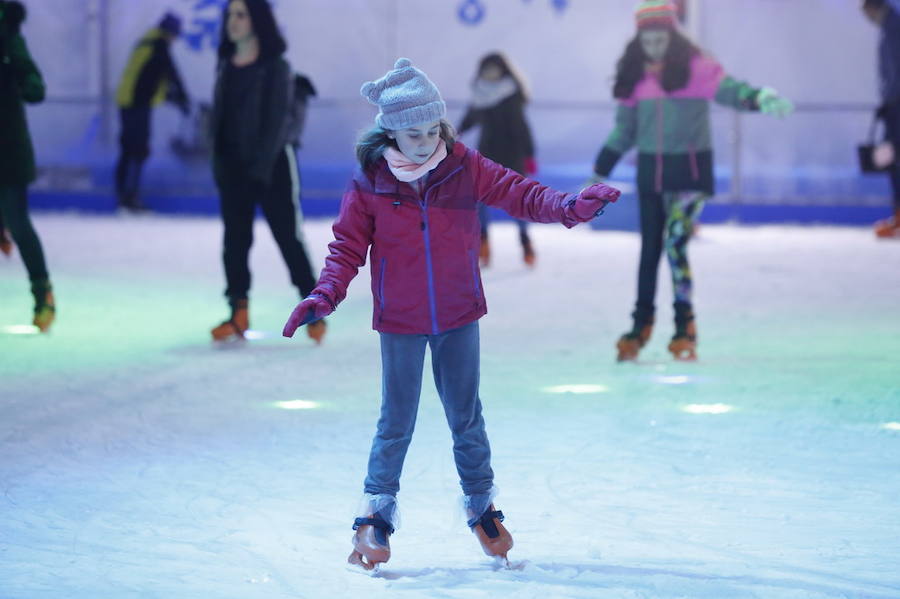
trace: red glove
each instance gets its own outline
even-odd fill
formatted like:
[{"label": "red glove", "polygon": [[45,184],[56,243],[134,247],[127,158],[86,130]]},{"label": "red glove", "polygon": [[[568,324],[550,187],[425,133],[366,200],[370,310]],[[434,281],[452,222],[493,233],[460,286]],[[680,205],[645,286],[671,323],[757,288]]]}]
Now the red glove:
[{"label": "red glove", "polygon": [[536,161],[534,157],[527,157],[524,162],[524,166],[525,176],[532,177],[537,174],[538,170]]},{"label": "red glove", "polygon": [[283,329],[283,336],[288,337],[292,337],[298,327],[321,319],[334,311],[335,307],[326,297],[316,294],[311,294],[297,305],[288,319]]},{"label": "red glove", "polygon": [[602,183],[598,183],[588,187],[581,191],[578,197],[570,205],[570,211],[575,218],[583,222],[589,221],[601,213],[607,204],[614,202],[618,199],[621,194],[619,190]]}]

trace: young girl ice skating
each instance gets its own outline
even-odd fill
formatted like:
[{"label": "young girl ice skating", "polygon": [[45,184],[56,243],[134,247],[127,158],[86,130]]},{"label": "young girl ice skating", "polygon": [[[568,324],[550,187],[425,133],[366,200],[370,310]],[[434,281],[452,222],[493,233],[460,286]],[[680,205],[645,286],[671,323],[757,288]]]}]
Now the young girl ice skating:
[{"label": "young girl ice skating", "polygon": [[[459,128],[460,134],[474,127],[480,127],[478,150],[485,157],[526,176],[536,175],[535,151],[530,128],[525,117],[525,105],[528,99],[524,83],[508,59],[501,53],[493,52],[481,58],[472,87],[472,99]],[[488,232],[490,214],[486,205],[479,206],[479,216],[481,224],[481,244],[479,258],[483,267],[490,263],[490,246]],[[529,266],[533,266],[537,260],[525,220],[517,220],[524,262]]]},{"label": "young girl ice skating", "polygon": [[435,383],[452,432],[455,460],[472,531],[476,534],[486,554],[505,558],[513,539],[501,523],[504,517],[493,505],[493,473],[479,394],[479,320],[487,311],[478,265],[480,237],[478,206],[482,203],[502,208],[515,217],[537,222],[559,222],[569,227],[593,218],[607,203],[616,200],[620,192],[599,183],[576,195],[553,191],[491,161],[454,140],[439,91],[425,75],[402,57],[382,79],[362,85],[361,94],[380,108],[375,127],[361,138],[356,149],[361,167],[343,198],[325,267],[313,292],[294,309],[283,330],[289,338],[299,326],[330,314],[344,298],[350,282],[369,256],[374,304],[373,328],[380,333],[383,372],[381,413],[368,462],[363,508],[356,521],[350,562],[369,570],[390,558],[389,538],[395,529],[399,479],[416,420],[426,346],[430,346]]},{"label": "young girl ice skating", "polygon": [[677,29],[677,7],[668,0],[646,0],[640,4],[636,14],[638,31],[619,60],[613,94],[620,102],[616,117],[616,125],[598,156],[594,168],[596,176],[606,177],[626,151],[636,144],[638,151],[638,187],[642,244],[638,283],[638,296],[631,329],[617,341],[618,361],[634,360],[651,335],[654,319],[658,263],[664,247],[672,272],[674,294],[675,332],[668,349],[678,359],[696,359],[697,336],[692,299],[692,278],[687,256],[687,244],[704,203],[714,192],[709,116],[709,100],[741,110],[783,115],[792,111],[792,105],[769,88],[755,89],[726,75],[718,63],[699,49]]}]

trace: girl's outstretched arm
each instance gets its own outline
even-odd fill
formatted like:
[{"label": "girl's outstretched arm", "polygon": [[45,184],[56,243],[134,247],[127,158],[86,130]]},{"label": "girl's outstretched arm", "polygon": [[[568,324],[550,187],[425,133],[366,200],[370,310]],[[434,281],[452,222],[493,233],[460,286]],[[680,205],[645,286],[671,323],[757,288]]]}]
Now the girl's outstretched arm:
[{"label": "girl's outstretched arm", "polygon": [[558,191],[527,178],[488,159],[471,150],[467,159],[475,174],[476,191],[479,201],[502,209],[515,218],[536,222],[548,223],[559,222],[569,228],[591,219],[599,213],[607,203],[617,201],[620,191],[601,183],[592,186],[584,190],[579,195]]}]

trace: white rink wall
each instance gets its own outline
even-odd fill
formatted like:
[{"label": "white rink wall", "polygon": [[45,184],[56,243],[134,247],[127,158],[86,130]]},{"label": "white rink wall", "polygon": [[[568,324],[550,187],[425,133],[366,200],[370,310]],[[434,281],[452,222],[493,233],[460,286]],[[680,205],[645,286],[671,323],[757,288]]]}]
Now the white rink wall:
[{"label": "white rink wall", "polygon": [[[502,49],[512,57],[530,81],[534,99],[529,111],[543,167],[587,169],[612,125],[611,81],[615,62],[633,31],[633,0],[277,0],[276,11],[290,45],[289,57],[295,68],[310,75],[321,94],[313,106],[305,139],[304,162],[325,168],[352,162],[350,149],[358,131],[370,124],[374,109],[357,95],[360,84],[385,72],[399,54],[410,57],[439,85],[450,106],[450,120],[459,121],[477,59],[489,50]],[[797,102],[802,112],[786,123],[753,116],[744,121],[742,150],[744,176],[778,179],[765,185],[762,193],[804,193],[788,181],[791,177],[855,176],[854,147],[866,133],[869,106],[877,104],[876,55],[877,32],[861,15],[855,2],[842,0],[694,0],[698,11],[690,25],[699,42],[722,61],[728,71],[755,84],[769,84]],[[49,102],[31,111],[31,122],[41,163],[67,166],[111,160],[118,128],[113,109],[105,123],[98,119],[103,66],[99,16],[104,5],[109,7],[108,93],[113,93],[133,42],[169,8],[183,17],[185,35],[173,51],[193,98],[208,102],[211,93],[215,58],[213,32],[222,0],[176,0],[147,2],[132,0],[43,0],[29,3],[31,15],[25,28],[32,50],[48,81]],[[156,111],[155,159],[164,161],[170,137],[185,125],[172,108]],[[727,175],[732,162],[733,118],[724,110],[715,117],[720,171]],[[475,24],[463,22],[458,13],[483,8],[483,18]]]}]

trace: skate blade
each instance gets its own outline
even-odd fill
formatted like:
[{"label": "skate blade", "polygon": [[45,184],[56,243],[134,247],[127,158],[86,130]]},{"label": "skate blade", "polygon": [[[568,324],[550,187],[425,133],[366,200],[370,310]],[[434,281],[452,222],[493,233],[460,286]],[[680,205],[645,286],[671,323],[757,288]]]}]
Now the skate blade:
[{"label": "skate blade", "polygon": [[221,349],[225,349],[241,347],[246,344],[247,339],[243,335],[234,334],[226,337],[216,338],[212,338],[212,343],[215,348]]},{"label": "skate blade", "polygon": [[637,362],[637,354],[625,353],[620,352],[617,356],[617,362],[621,363],[624,362]]},{"label": "skate blade", "polygon": [[676,361],[687,362],[693,362],[697,360],[697,357],[695,348],[685,348],[681,349],[669,349]]},{"label": "skate blade", "polygon": [[378,573],[382,562],[369,561],[363,554],[355,550],[354,549],[348,557],[348,563],[354,571],[360,571],[360,570],[373,575]]}]

